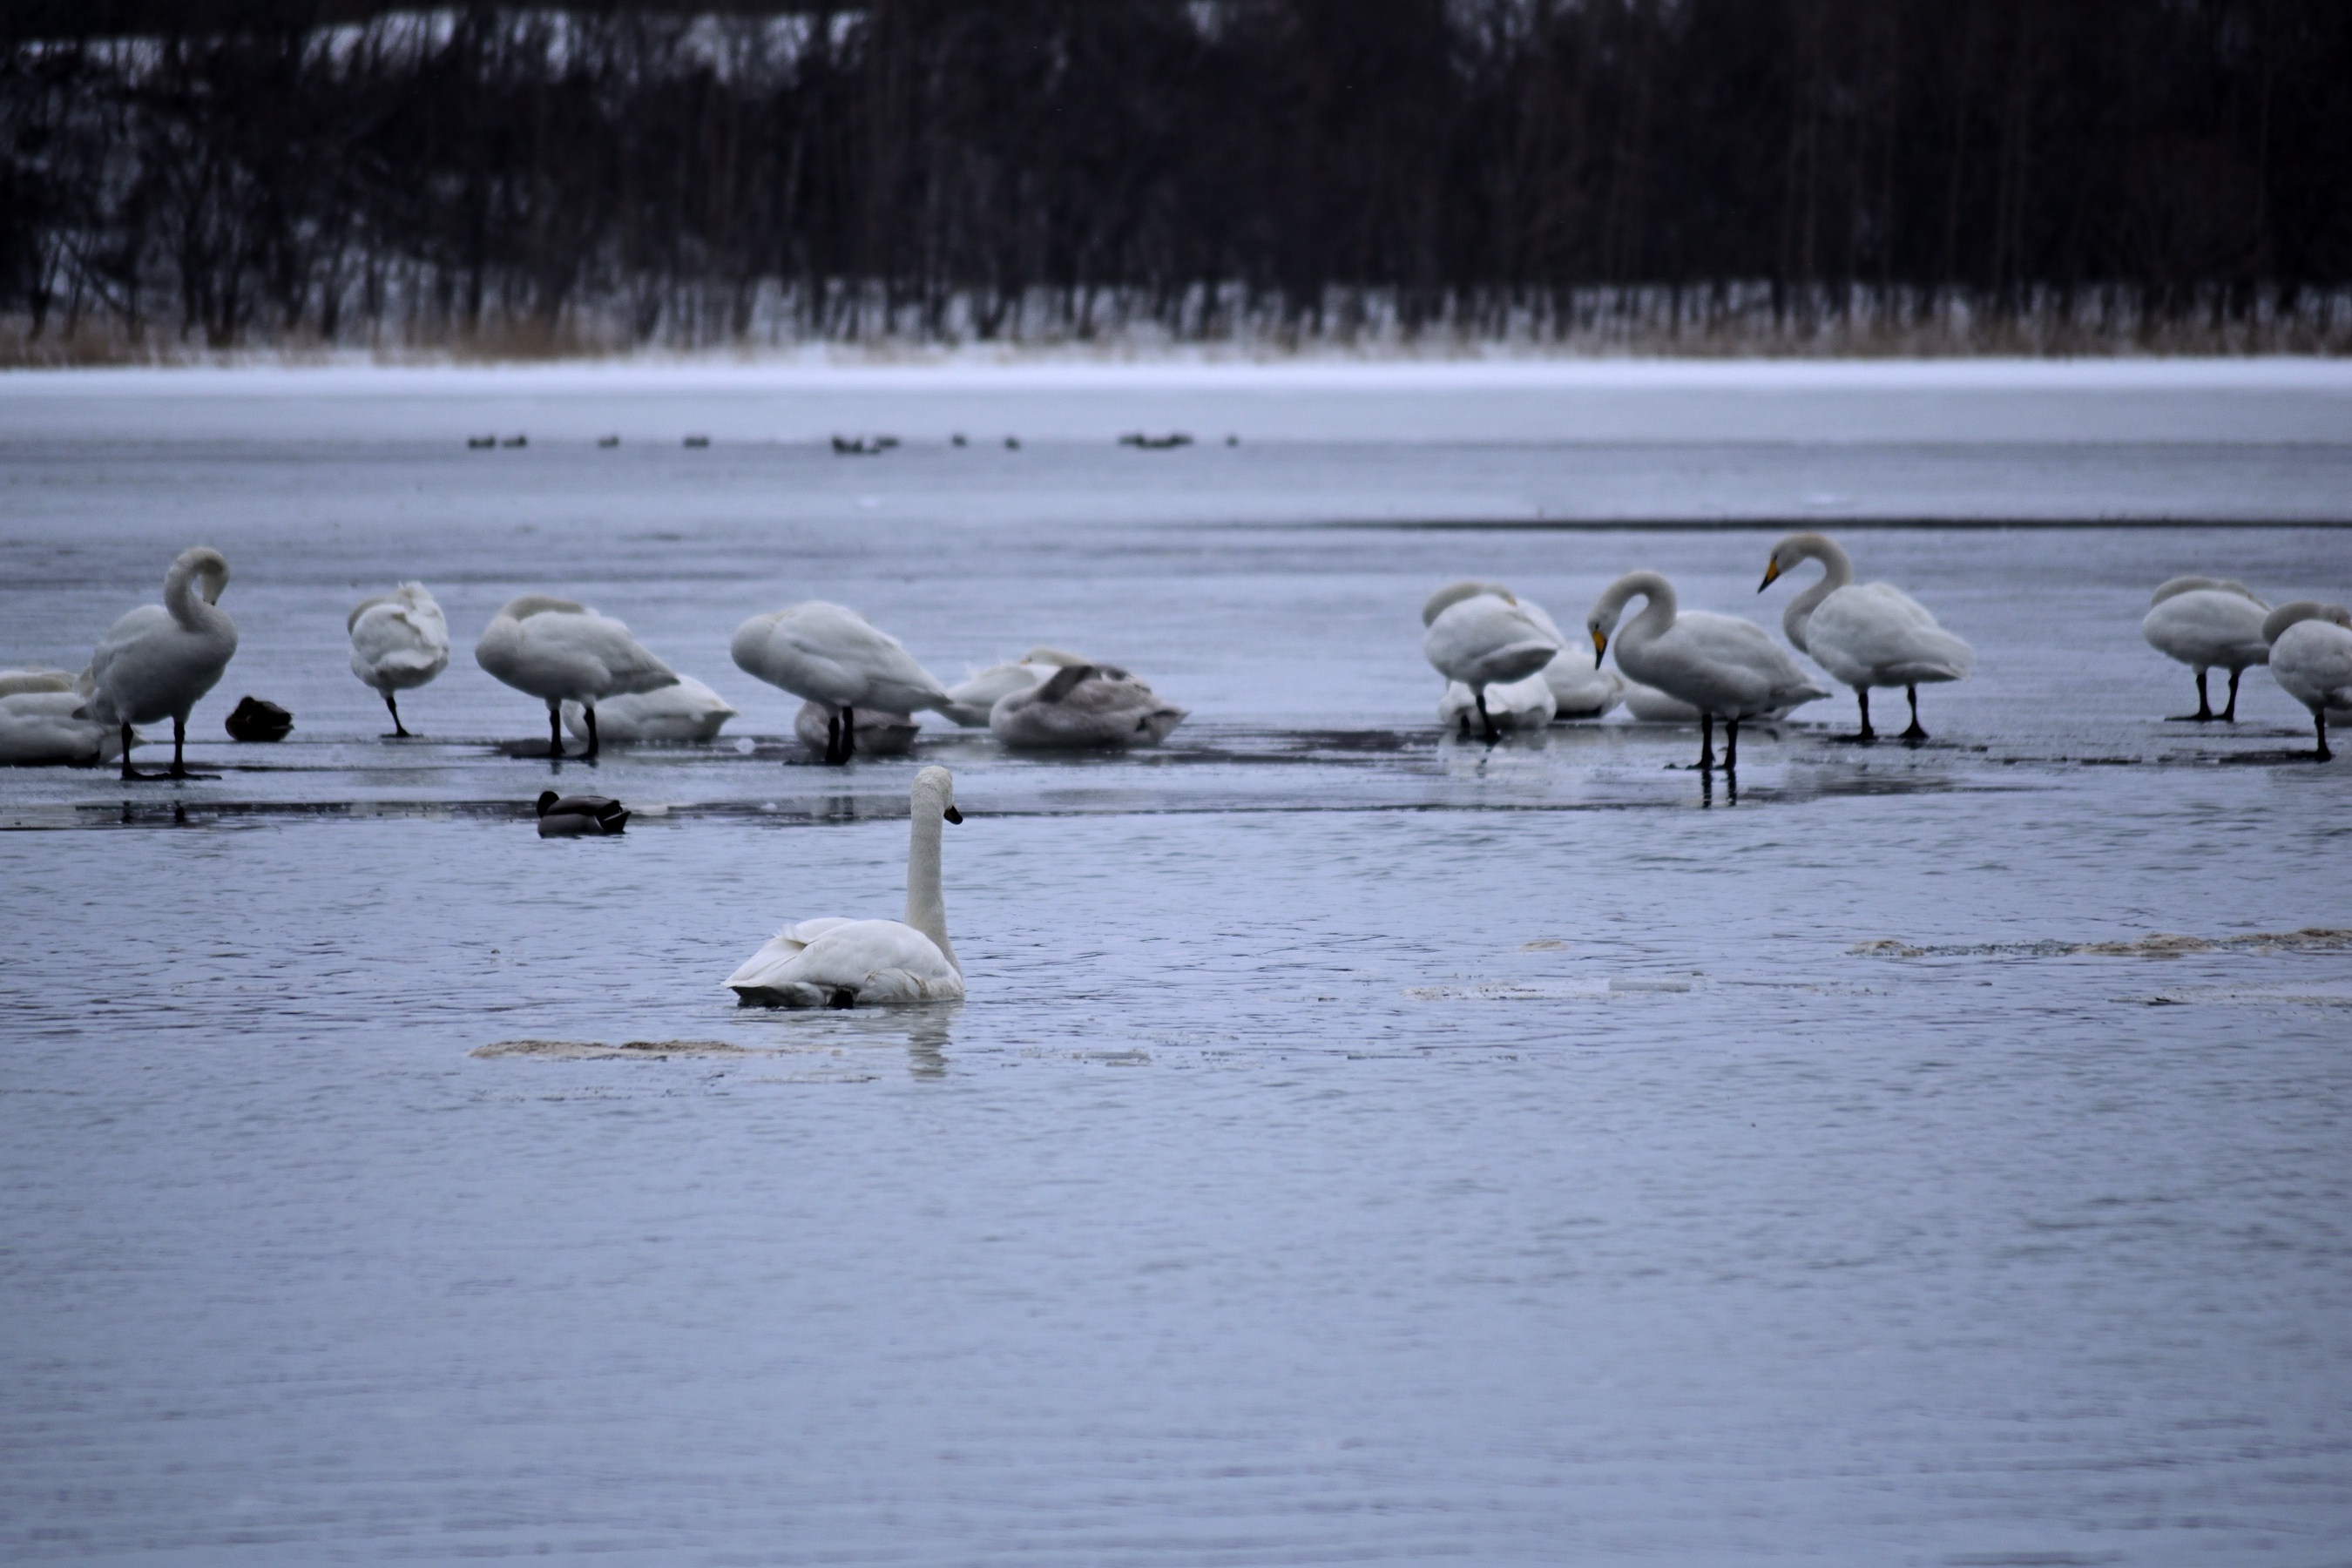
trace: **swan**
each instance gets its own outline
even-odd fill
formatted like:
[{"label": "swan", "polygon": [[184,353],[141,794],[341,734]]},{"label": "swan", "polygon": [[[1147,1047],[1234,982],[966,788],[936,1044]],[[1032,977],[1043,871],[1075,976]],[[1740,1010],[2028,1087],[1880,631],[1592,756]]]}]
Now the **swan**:
[{"label": "swan", "polygon": [[[2270,661],[2269,639],[2263,633],[2269,606],[2240,582],[2186,575],[2168,581],[2156,590],[2141,626],[2145,639],[2158,651],[2194,668],[2200,705],[2196,714],[2178,716],[2174,721],[2234,721],[2234,709],[2243,668]],[[2208,668],[2218,666],[2229,669],[2229,700],[2219,716],[2210,710],[2206,679]]]},{"label": "swan", "polygon": [[[1622,699],[1628,684],[1618,671],[1601,668],[1584,647],[1566,637],[1541,605],[1523,597],[1517,602],[1535,622],[1561,647],[1539,673],[1551,693],[1557,720],[1587,720],[1601,718]],[[1695,710],[1687,716],[1696,719]]]},{"label": "swan", "polygon": [[[1485,717],[1489,724],[1500,731],[1540,730],[1551,722],[1558,712],[1557,698],[1547,679],[1549,668],[1514,682],[1493,684],[1485,692]],[[1441,725],[1465,737],[1469,735],[1475,716],[1480,712],[1475,696],[1465,682],[1449,681],[1437,710]]]},{"label": "swan", "polygon": [[70,671],[34,668],[0,670],[0,765],[84,764],[112,760],[122,743],[115,726],[89,717],[89,698],[77,689],[77,677]]},{"label": "swan", "polygon": [[2343,606],[2298,601],[2280,607],[2267,616],[2261,629],[2269,651],[2268,665],[2276,682],[2313,713],[2317,742],[2313,757],[2324,762],[2333,757],[2326,736],[2331,710],[2340,715],[2352,710],[2352,615]]},{"label": "swan", "polygon": [[394,738],[408,738],[397,710],[395,692],[425,686],[447,667],[450,649],[446,621],[439,606],[421,583],[403,581],[392,594],[370,597],[354,607],[346,621],[352,647],[350,662],[355,677],[381,694],[395,723]]},{"label": "swan", "polygon": [[173,728],[173,759],[168,776],[186,778],[184,754],[186,720],[194,703],[217,682],[238,647],[236,627],[216,603],[230,576],[225,556],[207,546],[183,551],[166,574],[163,605],[145,605],[120,617],[98,645],[87,673],[89,718],[121,726],[122,779],[147,777],[131,767],[132,725],[172,718]]},{"label": "swan", "polygon": [[1670,580],[1655,571],[1640,571],[1620,577],[1599,597],[1587,621],[1597,660],[1606,650],[1626,604],[1636,596],[1646,599],[1645,608],[1627,625],[1617,643],[1619,664],[1628,677],[1698,708],[1702,724],[1701,770],[1713,767],[1713,722],[1719,717],[1728,724],[1724,767],[1736,767],[1737,731],[1741,720],[1768,717],[1829,694],[1811,685],[1795,662],[1750,621],[1702,611],[1680,616]]},{"label": "swan", "polygon": [[1117,667],[1080,663],[1062,666],[1037,686],[1000,698],[991,711],[990,731],[1002,744],[1017,749],[1121,748],[1159,744],[1189,713],[1160,699],[1147,683]]},{"label": "swan", "polygon": [[808,601],[745,620],[734,634],[730,652],[739,668],[762,680],[822,705],[828,715],[827,763],[843,764],[855,753],[855,710],[871,706],[897,715],[940,708],[950,700],[948,692],[898,641],[870,625],[854,610],[823,601]]},{"label": "swan", "polygon": [[563,756],[560,709],[565,700],[581,703],[586,721],[588,759],[599,754],[596,705],[608,697],[653,691],[677,683],[678,677],[633,637],[624,624],[572,601],[535,595],[518,597],[503,606],[484,630],[475,650],[478,664],[499,681],[543,700],[548,708],[551,758]]},{"label": "swan", "polygon": [[1421,616],[1425,629],[1423,651],[1430,663],[1451,681],[1460,681],[1469,689],[1489,741],[1499,733],[1484,701],[1486,687],[1519,680],[1542,669],[1563,646],[1555,631],[1549,631],[1501,584],[1463,580],[1443,586],[1426,601]]},{"label": "swan", "polygon": [[947,933],[940,884],[941,824],[964,820],[953,804],[951,774],[935,764],[918,773],[910,792],[910,847],[904,921],[820,918],[791,924],[754,953],[725,983],[742,1002],[791,1006],[850,1006],[959,1000],[964,996],[963,978]]},{"label": "swan", "polygon": [[599,795],[560,796],[553,789],[542,792],[536,801],[539,837],[613,836],[624,833],[630,813],[619,802]]},{"label": "swan", "polygon": [[1965,679],[1976,658],[1970,645],[1939,626],[1930,611],[1888,583],[1854,584],[1852,562],[1842,547],[1822,533],[1801,532],[1786,535],[1773,546],[1759,593],[1805,559],[1822,562],[1825,574],[1787,606],[1782,626],[1790,642],[1856,692],[1860,713],[1859,742],[1874,741],[1867,696],[1871,687],[1904,687],[1910,704],[1910,724],[1899,738],[1918,742],[1928,738],[1917,717],[1917,685]]},{"label": "swan", "polygon": [[[625,694],[608,699],[597,710],[597,732],[620,742],[698,742],[715,739],[726,721],[739,712],[702,681],[681,674],[674,684],[650,691]],[[589,737],[585,709],[576,701],[564,701],[562,710],[563,722],[576,738]]]},{"label": "swan", "polygon": [[[865,708],[856,710],[848,721],[854,728],[854,752],[869,756],[908,755],[920,727],[911,716]],[[830,762],[832,749],[842,744],[842,721],[835,719],[823,704],[806,700],[794,716],[794,734],[811,753]]]},{"label": "swan", "polygon": [[1018,661],[997,664],[974,675],[948,690],[949,703],[938,710],[959,725],[969,728],[987,728],[993,705],[1006,696],[1029,689],[1048,677],[1054,668],[1092,663],[1087,658],[1042,646],[1033,647]]}]

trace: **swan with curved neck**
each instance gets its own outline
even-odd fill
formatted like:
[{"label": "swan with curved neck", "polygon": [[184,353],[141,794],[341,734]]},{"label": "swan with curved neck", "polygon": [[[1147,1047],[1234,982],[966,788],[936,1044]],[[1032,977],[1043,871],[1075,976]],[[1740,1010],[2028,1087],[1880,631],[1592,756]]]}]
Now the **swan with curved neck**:
[{"label": "swan with curved neck", "polygon": [[132,725],[171,718],[173,727],[173,759],[168,777],[185,778],[184,739],[187,717],[194,703],[217,682],[238,647],[236,625],[215,603],[230,579],[227,563],[217,550],[199,546],[181,552],[166,574],[163,605],[143,605],[120,617],[98,646],[85,678],[90,686],[89,717],[120,726],[123,780],[148,777],[131,767]]},{"label": "swan with curved neck", "polygon": [[1783,628],[1789,641],[1855,691],[1860,713],[1860,731],[1852,739],[1867,743],[1876,739],[1868,708],[1872,687],[1901,687],[1906,690],[1911,721],[1900,738],[1916,742],[1928,738],[1917,716],[1917,686],[1964,679],[1973,668],[1974,649],[1941,626],[1928,610],[1888,583],[1855,584],[1850,556],[1833,540],[1815,532],[1785,535],[1772,549],[1759,593],[1804,560],[1819,561],[1825,568],[1822,576],[1801,593],[1784,610]]},{"label": "swan with curved neck", "polygon": [[2326,605],[2312,601],[2296,601],[2270,613],[2262,628],[2269,650],[2269,668],[2280,686],[2312,711],[2316,737],[2314,760],[2325,762],[2332,758],[2326,734],[2330,710],[2352,710],[2352,615],[2342,605]]},{"label": "swan with curved neck", "polygon": [[[2152,594],[2151,607],[2141,623],[2144,638],[2156,649],[2194,669],[2199,700],[2197,713],[2172,717],[2168,721],[2201,722],[2218,720],[2234,723],[2234,710],[2243,669],[2270,661],[2270,640],[2263,631],[2269,606],[2241,582],[2185,575],[2165,582]],[[2228,705],[2218,716],[2210,708],[2207,687],[2208,669],[2217,667],[2229,670]]]},{"label": "swan with curved neck", "polygon": [[1502,584],[1464,579],[1440,588],[1426,600],[1422,614],[1424,657],[1441,675],[1469,689],[1486,742],[1494,742],[1500,731],[1486,705],[1486,689],[1532,677],[1553,660],[1562,643]]},{"label": "swan with curved neck", "polygon": [[[1714,767],[1713,725],[1718,718],[1727,722],[1725,768],[1735,767],[1738,728],[1741,721],[1768,716],[1829,695],[1809,682],[1798,666],[1753,622],[1706,612],[1680,613],[1672,582],[1655,571],[1639,571],[1619,578],[1599,598],[1587,620],[1598,663],[1615,639],[1619,666],[1629,678],[1692,705],[1702,717],[1702,752],[1696,766],[1703,771]],[[1637,597],[1645,601],[1643,610],[1618,630],[1625,605]]]},{"label": "swan with curved neck", "polygon": [[954,804],[951,775],[946,768],[929,765],[916,775],[910,793],[910,837],[906,903],[903,921],[824,918],[796,922],[763,945],[725,982],[742,1003],[794,1007],[846,1007],[960,1000],[964,994],[962,974],[948,935],[940,877],[942,826],[964,820]]},{"label": "swan with curved neck", "polygon": [[624,624],[569,600],[531,594],[508,602],[487,626],[476,647],[477,664],[500,682],[541,699],[548,708],[551,759],[563,756],[562,707],[566,700],[581,704],[589,734],[584,757],[594,759],[600,751],[595,711],[598,701],[612,696],[656,690],[677,684],[677,677],[665,663],[638,643]]}]

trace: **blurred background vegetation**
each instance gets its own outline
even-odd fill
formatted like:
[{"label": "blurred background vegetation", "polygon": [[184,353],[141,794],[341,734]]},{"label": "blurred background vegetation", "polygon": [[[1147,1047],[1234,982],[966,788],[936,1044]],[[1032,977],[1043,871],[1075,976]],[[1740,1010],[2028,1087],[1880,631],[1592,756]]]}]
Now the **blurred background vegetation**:
[{"label": "blurred background vegetation", "polygon": [[0,358],[28,363],[321,346],[505,355],[793,343],[1527,344],[1674,352],[2343,351],[2352,335],[2352,4],[2322,0],[884,0],[859,6],[705,3],[404,9],[358,4],[17,0],[0,20]]}]

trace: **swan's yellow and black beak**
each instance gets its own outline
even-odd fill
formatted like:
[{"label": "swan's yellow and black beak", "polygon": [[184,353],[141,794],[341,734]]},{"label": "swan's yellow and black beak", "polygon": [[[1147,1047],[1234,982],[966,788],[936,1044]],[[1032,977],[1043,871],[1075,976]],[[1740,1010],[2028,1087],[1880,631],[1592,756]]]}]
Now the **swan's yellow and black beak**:
[{"label": "swan's yellow and black beak", "polygon": [[1608,634],[1596,627],[1590,630],[1593,642],[1596,668],[1604,655],[1608,642]]},{"label": "swan's yellow and black beak", "polygon": [[943,811],[943,819],[947,822],[952,824],[960,824],[964,820],[961,814],[954,805],[950,805]]},{"label": "swan's yellow and black beak", "polygon": [[1758,592],[1762,592],[1775,582],[1780,574],[1780,569],[1776,558],[1767,562],[1768,565]]}]

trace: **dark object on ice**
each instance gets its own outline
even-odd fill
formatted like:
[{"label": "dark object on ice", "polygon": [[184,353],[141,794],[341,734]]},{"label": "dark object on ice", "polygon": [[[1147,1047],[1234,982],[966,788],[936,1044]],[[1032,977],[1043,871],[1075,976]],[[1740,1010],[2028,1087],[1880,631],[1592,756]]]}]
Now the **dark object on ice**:
[{"label": "dark object on ice", "polygon": [[1224,443],[1228,447],[1237,447],[1240,443],[1237,434],[1229,434]]},{"label": "dark object on ice", "polygon": [[877,455],[895,447],[900,444],[897,437],[890,436],[880,436],[846,437],[837,435],[831,437],[833,448],[836,455]]},{"label": "dark object on ice", "polygon": [[527,435],[518,434],[502,441],[499,445],[510,448],[520,448],[527,446]]},{"label": "dark object on ice", "polygon": [[551,790],[543,792],[537,799],[538,830],[541,837],[618,835],[624,831],[630,813],[620,803],[607,797],[593,795],[562,796]]},{"label": "dark object on ice", "polygon": [[962,447],[967,446],[967,437],[960,432],[951,435],[951,445],[957,447]]},{"label": "dark object on ice", "polygon": [[1006,448],[1015,450],[1020,449],[1021,443],[1016,437],[1007,436],[1004,439],[1004,445]]},{"label": "dark object on ice", "polygon": [[690,435],[684,437],[683,446],[688,448],[707,448],[710,444],[710,438],[706,435]]},{"label": "dark object on ice", "polygon": [[607,435],[598,438],[596,445],[601,448],[607,448],[617,447],[621,443],[621,438],[616,435]]},{"label": "dark object on ice", "polygon": [[1118,438],[1118,444],[1149,450],[1172,449],[1192,444],[1193,438],[1190,434],[1179,431],[1158,437],[1149,436],[1138,431],[1123,435]]},{"label": "dark object on ice", "polygon": [[244,697],[225,721],[225,728],[231,738],[241,742],[272,742],[282,741],[294,726],[292,715],[283,706],[248,695]]},{"label": "dark object on ice", "polygon": [[467,437],[467,443],[468,449],[486,449],[494,448],[497,445],[497,437],[493,436]]}]

